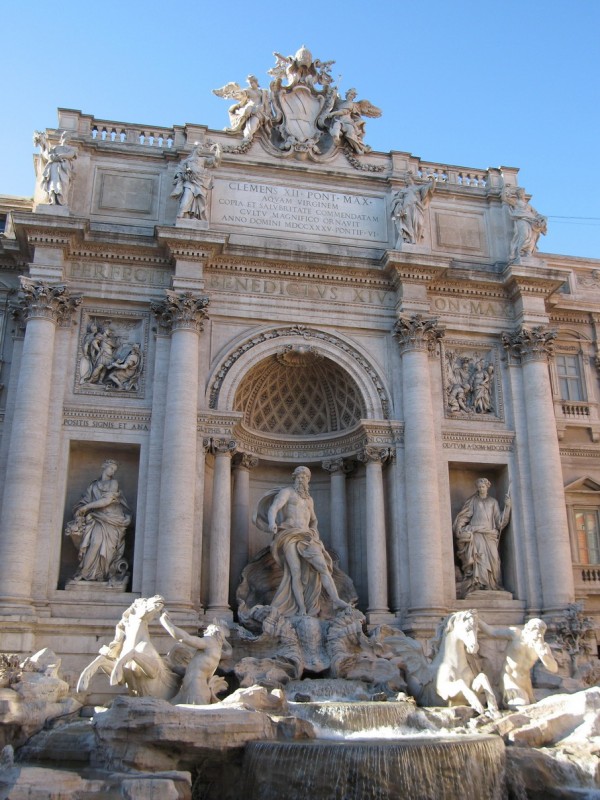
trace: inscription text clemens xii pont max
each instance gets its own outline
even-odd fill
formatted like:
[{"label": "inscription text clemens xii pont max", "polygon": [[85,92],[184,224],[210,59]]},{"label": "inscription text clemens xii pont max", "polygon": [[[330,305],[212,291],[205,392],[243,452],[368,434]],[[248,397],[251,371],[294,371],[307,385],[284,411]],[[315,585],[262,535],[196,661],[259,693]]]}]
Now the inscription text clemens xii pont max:
[{"label": "inscription text clemens xii pont max", "polygon": [[307,235],[342,237],[347,240],[357,240],[386,244],[388,237],[384,198],[379,197],[248,182],[215,180],[212,196],[211,218],[212,224],[224,224]]}]

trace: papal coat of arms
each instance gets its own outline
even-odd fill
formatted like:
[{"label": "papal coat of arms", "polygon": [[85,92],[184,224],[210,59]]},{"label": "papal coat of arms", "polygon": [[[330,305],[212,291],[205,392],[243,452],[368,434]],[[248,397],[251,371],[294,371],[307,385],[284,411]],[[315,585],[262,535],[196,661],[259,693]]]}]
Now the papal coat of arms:
[{"label": "papal coat of arms", "polygon": [[356,89],[349,89],[343,98],[335,87],[330,68],[336,62],[315,60],[310,51],[303,46],[292,56],[284,56],[275,52],[276,64],[269,72],[273,79],[268,90],[260,87],[255,75],[248,76],[246,89],[233,82],[213,91],[218,96],[237,101],[229,109],[230,125],[226,130],[231,133],[242,133],[242,143],[236,149],[243,153],[257,136],[265,148],[275,156],[293,156],[318,160],[331,156],[340,148],[353,158],[368,152],[372,149],[364,143],[365,127],[364,117],[381,117],[381,111],[366,100],[356,100]]}]

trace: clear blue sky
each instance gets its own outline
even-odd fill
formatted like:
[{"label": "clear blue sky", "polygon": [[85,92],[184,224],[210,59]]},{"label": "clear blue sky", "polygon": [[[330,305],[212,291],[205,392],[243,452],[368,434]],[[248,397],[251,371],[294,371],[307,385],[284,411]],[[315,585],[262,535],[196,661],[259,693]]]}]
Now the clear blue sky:
[{"label": "clear blue sky", "polygon": [[426,160],[481,168],[504,165],[520,167],[519,181],[533,197],[532,204],[549,218],[549,235],[540,241],[542,251],[600,258],[600,195],[597,178],[600,134],[600,2],[596,0],[432,0],[383,2],[376,0],[310,0],[282,3],[160,1],[101,0],[97,3],[0,0],[0,58],[2,81],[0,132],[0,193],[28,196],[34,191],[32,131],[57,126],[56,107],[75,108],[105,119],[167,126],[192,122],[219,129],[226,126],[228,101],[213,96],[211,90],[233,80],[242,83],[250,71],[266,86],[274,49],[288,55],[304,43],[321,60],[336,59],[332,72],[342,92],[354,85],[359,94],[383,110],[383,118],[368,121],[366,141],[376,150],[408,151]]}]

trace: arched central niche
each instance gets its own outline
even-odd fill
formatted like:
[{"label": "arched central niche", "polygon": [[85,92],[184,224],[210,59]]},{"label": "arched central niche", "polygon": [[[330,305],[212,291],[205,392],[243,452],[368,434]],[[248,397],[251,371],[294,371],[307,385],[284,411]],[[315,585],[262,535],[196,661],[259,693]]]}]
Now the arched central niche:
[{"label": "arched central niche", "polygon": [[359,388],[353,379],[341,366],[309,346],[289,344],[283,351],[268,356],[262,360],[246,374],[235,393],[234,410],[242,412],[244,425],[250,430],[289,437],[302,437],[338,433],[356,426],[366,415],[365,403]]}]

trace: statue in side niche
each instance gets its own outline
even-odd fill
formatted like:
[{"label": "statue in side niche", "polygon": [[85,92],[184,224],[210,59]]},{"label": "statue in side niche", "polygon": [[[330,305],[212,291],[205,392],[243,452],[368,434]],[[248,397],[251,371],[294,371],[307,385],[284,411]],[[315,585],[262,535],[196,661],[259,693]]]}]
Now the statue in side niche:
[{"label": "statue in side niche", "polygon": [[524,189],[519,186],[513,193],[504,188],[502,195],[502,200],[507,206],[514,225],[509,257],[511,263],[520,263],[521,257],[529,257],[535,252],[540,235],[547,233],[547,218],[541,215],[527,202]]},{"label": "statue in side niche", "polygon": [[453,531],[456,539],[457,553],[461,565],[462,575],[461,594],[464,596],[475,590],[502,590],[499,550],[499,541],[501,533],[510,520],[511,501],[510,494],[506,495],[504,508],[502,512],[496,499],[487,495],[492,483],[485,478],[478,478],[476,482],[477,492],[467,499],[453,522]]},{"label": "statue in side niche", "polygon": [[319,616],[321,597],[322,588],[331,600],[334,611],[345,609],[349,605],[341,599],[333,579],[333,563],[319,536],[313,501],[309,493],[310,469],[302,466],[295,469],[293,486],[271,491],[261,499],[254,521],[259,528],[272,533],[271,553],[275,562],[283,569],[283,578],[269,605],[275,608],[284,616],[304,615]]},{"label": "statue in side niche", "polygon": [[244,88],[235,82],[230,82],[223,87],[212,91],[216,96],[228,99],[235,99],[236,103],[229,108],[230,127],[224,129],[230,133],[242,132],[244,142],[251,142],[258,130],[263,127],[268,131],[272,123],[273,117],[270,104],[269,91],[260,87],[258,80],[255,75],[249,75],[247,79],[248,87]]},{"label": "statue in side niche", "polygon": [[435,178],[421,184],[416,184],[410,171],[407,176],[407,185],[396,193],[393,200],[391,213],[398,230],[398,236],[397,245],[403,241],[410,244],[419,244],[424,237],[425,219],[425,212],[435,189]]},{"label": "statue in side niche", "polygon": [[523,628],[514,626],[506,627],[491,626],[479,619],[479,630],[491,638],[508,640],[508,644],[503,663],[501,678],[501,685],[503,705],[508,709],[530,704],[535,702],[531,678],[531,669],[539,659],[547,670],[553,673],[558,672],[558,665],[544,637],[547,627],[545,622],[538,618],[531,618]]},{"label": "statue in side niche", "polygon": [[46,202],[51,205],[67,205],[71,177],[74,167],[73,163],[77,156],[77,149],[67,144],[68,133],[64,131],[61,135],[59,144],[51,145],[45,133],[36,131],[33,138],[34,146],[39,146],[41,150],[41,159],[42,167],[38,174],[39,184],[46,196]]},{"label": "statue in side niche", "polygon": [[179,200],[179,206],[177,214],[178,219],[185,218],[202,220],[207,221],[208,193],[213,183],[209,170],[218,166],[221,161],[221,148],[217,143],[207,146],[196,143],[192,153],[178,165],[174,177],[174,189],[170,196]]},{"label": "statue in side niche", "polygon": [[112,586],[122,585],[127,579],[128,564],[124,557],[125,535],[132,518],[128,504],[121,492],[117,481],[114,477],[118,467],[117,462],[111,459],[103,462],[101,477],[90,484],[73,510],[75,516],[66,526],[65,533],[72,541],[78,551],[79,567],[72,580],[81,581],[106,582]]}]

